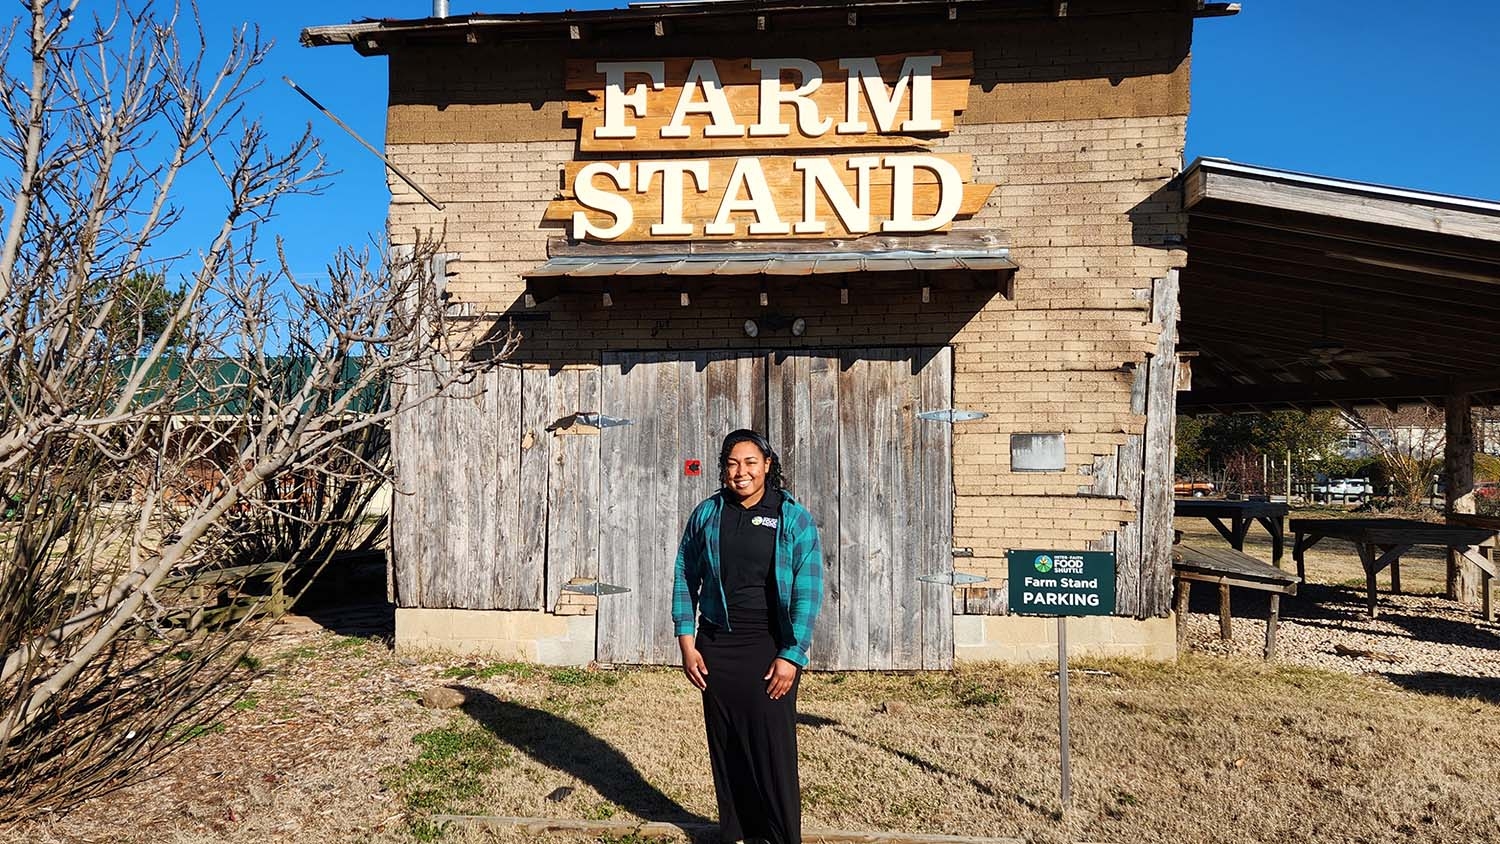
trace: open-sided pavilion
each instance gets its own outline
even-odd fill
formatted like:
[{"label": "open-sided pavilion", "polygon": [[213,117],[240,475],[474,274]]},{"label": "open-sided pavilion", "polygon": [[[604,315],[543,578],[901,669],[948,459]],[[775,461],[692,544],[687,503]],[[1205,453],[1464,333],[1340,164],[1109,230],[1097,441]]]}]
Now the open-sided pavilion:
[{"label": "open-sided pavilion", "polygon": [[[1181,181],[1188,218],[1188,263],[1181,275],[1181,343],[1191,367],[1190,388],[1178,393],[1180,413],[1226,413],[1424,403],[1446,409],[1445,480],[1449,521],[1470,522],[1475,509],[1473,408],[1500,402],[1500,203],[1302,174],[1203,158],[1184,171]],[[1452,597],[1477,598],[1479,572],[1460,557],[1449,562]]]}]

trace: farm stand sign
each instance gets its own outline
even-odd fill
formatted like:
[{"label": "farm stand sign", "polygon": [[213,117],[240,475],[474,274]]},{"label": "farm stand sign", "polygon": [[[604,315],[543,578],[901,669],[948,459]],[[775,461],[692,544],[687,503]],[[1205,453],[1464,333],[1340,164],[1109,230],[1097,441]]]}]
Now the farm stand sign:
[{"label": "farm stand sign", "polygon": [[1008,552],[1008,592],[1010,613],[1041,615],[1107,615],[1113,613],[1115,605],[1115,556],[1113,552],[1053,550],[1013,550]]},{"label": "farm stand sign", "polygon": [[[569,61],[566,87],[591,97],[571,107],[569,115],[580,122],[579,151],[611,155],[610,160],[575,161],[566,168],[564,197],[548,206],[547,220],[567,224],[575,240],[628,241],[693,238],[841,238],[873,233],[919,233],[949,230],[954,220],[977,212],[995,186],[972,184],[972,157],[924,151],[933,138],[950,131],[967,102],[972,60],[970,53],[936,52],[929,54],[839,58],[820,62],[799,58],[731,59],[684,58],[647,61]],[[807,155],[732,155],[760,151],[809,151]],[[659,158],[662,153],[699,153],[696,157]]]}]

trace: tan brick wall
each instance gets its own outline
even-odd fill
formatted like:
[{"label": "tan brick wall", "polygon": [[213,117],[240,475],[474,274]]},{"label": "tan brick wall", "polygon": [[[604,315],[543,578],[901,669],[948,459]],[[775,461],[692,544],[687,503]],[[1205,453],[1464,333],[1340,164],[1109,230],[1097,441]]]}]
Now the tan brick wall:
[{"label": "tan brick wall", "polygon": [[[770,310],[806,318],[807,335],[745,338],[740,325],[758,313],[759,278],[691,283],[689,308],[679,306],[679,291],[656,280],[612,283],[613,308],[602,308],[598,281],[530,310],[550,320],[522,323],[524,361],[595,365],[603,349],[778,348],[883,345],[953,345],[955,406],[987,410],[989,418],[955,426],[955,544],[975,549],[964,569],[999,574],[1005,549],[1024,545],[1079,547],[1134,518],[1133,505],[1118,499],[1080,496],[1095,455],[1107,455],[1145,423],[1129,410],[1133,372],[1157,340],[1142,292],[1185,257],[1163,243],[1186,226],[1174,193],[1163,189],[1180,168],[1187,109],[1186,15],[1018,24],[991,34],[932,29],[873,36],[859,51],[974,47],[976,70],[973,104],[937,151],[973,153],[976,180],[1000,185],[981,212],[959,226],[1004,233],[1019,264],[1011,300],[968,279],[933,279],[931,301],[924,304],[914,279],[853,278],[849,305],[840,305],[836,283],[822,279],[768,278]],[[444,231],[448,251],[460,255],[448,285],[455,302],[470,305],[486,327],[500,314],[524,311],[522,273],[546,259],[546,239],[562,232],[538,226],[546,204],[561,190],[560,168],[574,155],[576,129],[560,125],[561,66],[567,48],[518,47],[503,60],[482,49],[445,54],[412,51],[392,56],[391,159],[448,206],[437,213],[394,177],[390,230],[399,243],[416,231]],[[1008,465],[1011,432],[1065,432],[1069,467],[1064,473],[1012,474]],[[834,48],[804,49],[793,37],[776,49],[786,55],[824,55]],[[668,40],[646,45],[656,56],[684,55],[687,48]],[[733,55],[744,46],[697,45],[694,54]]]}]

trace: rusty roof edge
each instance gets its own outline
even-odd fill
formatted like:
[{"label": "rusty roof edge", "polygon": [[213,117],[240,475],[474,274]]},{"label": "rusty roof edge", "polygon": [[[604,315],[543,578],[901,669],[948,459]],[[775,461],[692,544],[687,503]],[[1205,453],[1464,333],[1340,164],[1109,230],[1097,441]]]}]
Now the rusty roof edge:
[{"label": "rusty roof edge", "polygon": [[653,253],[623,252],[610,254],[572,255],[560,255],[549,258],[548,263],[567,264],[612,261],[628,261],[658,263],[673,261],[703,262],[722,261],[815,260],[821,259],[861,258],[902,260],[956,258],[1010,259],[1009,248],[991,249],[855,251],[839,250],[799,252],[777,251],[751,252],[665,252]]},{"label": "rusty roof edge", "polygon": [[1009,254],[1010,239],[1003,230],[955,229],[948,232],[924,235],[903,235],[877,234],[831,239],[700,240],[627,243],[573,241],[564,236],[551,237],[547,243],[547,256],[552,257],[572,257],[618,255],[685,254],[690,255],[713,254],[747,255],[754,256],[772,254],[869,255],[895,253],[926,255],[962,251],[966,254],[1004,256]]},{"label": "rusty roof edge", "polygon": [[[346,45],[359,46],[361,41],[387,35],[457,33],[478,27],[528,26],[636,22],[646,23],[655,20],[692,18],[731,17],[736,15],[814,13],[844,10],[892,11],[969,8],[1016,12],[1017,4],[1006,0],[817,0],[690,0],[682,3],[634,4],[626,8],[523,13],[506,15],[477,13],[440,18],[397,19],[369,19],[350,23],[312,26],[302,29],[298,40],[306,47]],[[1198,2],[1192,13],[1195,17],[1218,17],[1238,14],[1240,4],[1228,2]],[[1141,12],[1144,8],[1121,9],[1118,13]],[[1051,2],[1036,1],[1038,7],[1052,7]],[[1089,11],[1084,14],[1112,14],[1117,12]],[[1166,11],[1172,4],[1164,2],[1160,6]]]},{"label": "rusty roof edge", "polygon": [[[930,272],[953,270],[1012,272],[1019,268],[1004,249],[979,250],[968,249],[939,252],[904,250],[881,252],[774,252],[699,254],[676,253],[555,256],[523,273],[524,278],[592,277],[650,275],[704,276],[711,275],[798,275],[861,272],[883,272],[914,269]],[[933,262],[947,262],[947,267],[932,267]]]}]

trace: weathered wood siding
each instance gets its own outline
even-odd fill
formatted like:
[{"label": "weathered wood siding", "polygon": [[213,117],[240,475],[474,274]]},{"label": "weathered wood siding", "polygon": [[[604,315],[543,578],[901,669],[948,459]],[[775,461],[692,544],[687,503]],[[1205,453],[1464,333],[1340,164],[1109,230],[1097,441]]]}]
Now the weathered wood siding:
[{"label": "weathered wood siding", "polygon": [[[598,572],[597,502],[599,455],[598,436],[559,426],[577,411],[597,408],[597,371],[509,366],[499,367],[398,418],[391,431],[398,483],[391,514],[396,600],[398,606],[483,609],[540,609],[554,607],[562,585],[570,578],[592,576]],[[405,376],[419,388],[433,384],[430,372]]]},{"label": "weathered wood siding", "polygon": [[[952,611],[948,588],[919,582],[919,575],[951,570],[952,505],[951,427],[917,419],[918,411],[951,406],[951,350],[895,348],[748,355],[732,353],[608,354],[603,371],[604,412],[631,422],[603,430],[601,580],[631,589],[627,594],[602,598],[599,605],[598,654],[603,661],[642,664],[677,663],[678,651],[668,623],[672,567],[683,524],[694,506],[718,487],[717,444],[731,430],[745,426],[765,430],[782,456],[790,490],[808,504],[819,524],[825,560],[825,602],[812,651],[814,667],[828,669],[928,669],[949,667],[952,659]],[[702,476],[685,476],[683,465],[688,458],[702,460]]]},{"label": "weathered wood siding", "polygon": [[[717,445],[728,432],[740,428],[765,429],[765,355],[702,352],[685,354],[633,353],[605,355],[602,373],[601,406],[607,415],[630,422],[602,429],[600,580],[631,591],[599,599],[597,657],[604,662],[635,664],[680,664],[680,656],[670,624],[671,592],[676,551],[685,522],[692,509],[718,487]],[[700,460],[701,475],[686,475],[685,461]]]}]

